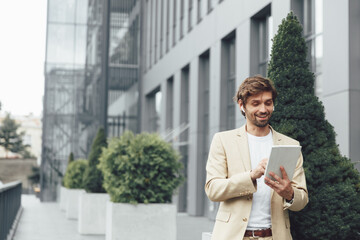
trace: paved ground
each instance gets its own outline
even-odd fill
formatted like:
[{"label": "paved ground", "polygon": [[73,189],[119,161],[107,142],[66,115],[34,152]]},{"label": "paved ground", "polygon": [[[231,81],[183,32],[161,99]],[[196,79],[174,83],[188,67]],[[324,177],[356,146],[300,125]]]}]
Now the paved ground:
[{"label": "paved ground", "polygon": [[[77,220],[68,220],[65,216],[65,212],[60,211],[59,203],[42,203],[33,195],[22,195],[22,202],[23,210],[17,230],[14,237],[14,240],[91,240],[105,240],[105,235],[99,235],[95,236],[87,235],[80,235],[77,231]],[[207,232],[211,231],[214,223],[206,218],[202,217],[192,217],[185,214],[178,214],[177,221],[177,240],[201,240],[201,236],[202,232]]]}]

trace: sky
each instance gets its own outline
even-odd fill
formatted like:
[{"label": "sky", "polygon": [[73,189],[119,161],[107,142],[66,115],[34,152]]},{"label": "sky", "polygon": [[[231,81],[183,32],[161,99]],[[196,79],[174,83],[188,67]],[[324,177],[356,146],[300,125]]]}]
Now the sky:
[{"label": "sky", "polygon": [[26,0],[11,0],[9,1],[1,1],[0,6],[0,31],[1,35],[0,46],[0,97],[1,107],[0,114],[7,112],[17,116],[32,114],[36,116],[41,116],[43,107],[44,83],[44,68],[46,40],[46,24],[47,0],[36,0],[32,1]]}]

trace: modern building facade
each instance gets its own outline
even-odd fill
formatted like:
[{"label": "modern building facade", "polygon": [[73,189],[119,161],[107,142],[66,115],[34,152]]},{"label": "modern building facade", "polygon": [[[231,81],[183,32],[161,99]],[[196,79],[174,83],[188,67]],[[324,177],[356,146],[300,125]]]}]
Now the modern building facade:
[{"label": "modern building facade", "polygon": [[[217,204],[209,201],[204,193],[205,169],[210,142],[216,132],[239,127],[246,122],[232,100],[237,88],[246,77],[257,74],[266,75],[271,49],[271,40],[276,33],[278,26],[291,10],[296,14],[304,27],[304,36],[307,42],[309,67],[316,75],[315,92],[325,107],[326,116],[337,132],[337,141],[343,154],[350,157],[360,171],[360,149],[360,109],[356,106],[360,101],[360,3],[356,0],[334,1],[312,0],[106,0],[87,0],[87,23],[70,23],[75,27],[86,25],[84,59],[80,68],[71,68],[72,84],[80,83],[77,105],[81,108],[72,108],[75,121],[73,133],[81,137],[71,144],[75,151],[79,151],[79,146],[89,146],[98,126],[104,126],[107,130],[108,137],[119,136],[124,130],[157,132],[181,152],[186,181],[174,198],[178,206],[178,211],[198,216],[215,217]],[[50,95],[50,79],[56,79],[62,70],[65,76],[69,69],[62,66],[52,69],[47,51],[47,80],[46,90]],[[48,143],[54,142],[51,131],[43,134]],[[48,112],[44,112],[44,125],[51,128],[46,119],[52,119]],[[68,147],[62,156],[64,164],[72,148]],[[52,98],[45,93],[45,104]],[[75,4],[82,2],[78,0],[66,0]],[[49,30],[52,23],[48,21]],[[89,148],[83,147],[85,153]],[[59,107],[61,102],[58,96]]]},{"label": "modern building facade", "polygon": [[120,1],[112,0],[103,1],[99,0],[48,0],[47,41],[45,71],[45,89],[43,123],[43,137],[41,171],[41,201],[56,201],[58,187],[65,172],[70,153],[74,154],[75,159],[87,158],[94,138],[99,128],[103,126],[109,137],[120,136],[125,129],[129,129],[135,132],[139,131],[137,118],[139,109],[137,100],[140,94],[134,95],[128,92],[138,88],[139,71],[140,27],[139,15],[141,1],[131,0]]},{"label": "modern building facade", "polygon": [[360,131],[360,110],[357,106],[360,102],[359,60],[360,56],[360,3],[354,0],[338,1],[308,0],[263,0],[259,1],[241,0],[148,0],[144,3],[142,15],[142,74],[141,79],[142,131],[157,131],[170,138],[183,155],[187,180],[186,184],[179,192],[178,206],[180,211],[185,211],[192,215],[204,215],[214,219],[217,205],[207,199],[204,193],[205,169],[209,147],[212,137],[216,132],[239,127],[245,122],[237,106],[231,101],[238,87],[246,77],[257,74],[265,75],[270,56],[271,38],[276,34],[278,26],[291,10],[295,12],[304,27],[304,35],[308,48],[308,59],[310,66],[316,77],[315,90],[316,94],[325,106],[326,117],[335,128],[338,143],[342,154],[349,156],[360,171],[359,159]]},{"label": "modern building facade", "polygon": [[68,1],[48,0],[48,7],[47,30],[47,40],[45,66],[45,86],[43,116],[42,154],[41,169],[41,201],[52,201],[56,200],[56,192],[67,164],[67,160],[71,152],[74,154],[75,158],[82,158],[86,157],[87,147],[87,141],[79,141],[84,127],[81,121],[83,110],[83,99],[81,94],[84,90],[85,80],[86,39],[87,29],[87,0]]}]

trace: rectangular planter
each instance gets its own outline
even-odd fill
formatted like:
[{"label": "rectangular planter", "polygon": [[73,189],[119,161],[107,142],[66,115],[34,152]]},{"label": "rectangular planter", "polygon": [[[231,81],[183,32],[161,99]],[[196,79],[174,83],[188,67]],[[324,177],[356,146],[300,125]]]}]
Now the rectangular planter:
[{"label": "rectangular planter", "polygon": [[105,234],[106,224],[106,205],[110,198],[107,193],[89,193],[83,192],[80,196],[80,200],[78,220],[78,232],[81,234]]},{"label": "rectangular planter", "polygon": [[79,202],[79,198],[81,193],[85,192],[85,190],[83,189],[67,189],[66,211],[66,218],[69,219],[77,219],[78,217]]},{"label": "rectangular planter", "polygon": [[67,191],[68,189],[62,186],[60,188],[60,209],[63,211],[67,210],[66,209],[67,195]]},{"label": "rectangular planter", "polygon": [[175,205],[171,204],[139,204],[135,205],[122,203],[107,202],[106,229],[106,240],[127,240],[131,239],[152,240],[176,240],[176,216],[177,210]]}]

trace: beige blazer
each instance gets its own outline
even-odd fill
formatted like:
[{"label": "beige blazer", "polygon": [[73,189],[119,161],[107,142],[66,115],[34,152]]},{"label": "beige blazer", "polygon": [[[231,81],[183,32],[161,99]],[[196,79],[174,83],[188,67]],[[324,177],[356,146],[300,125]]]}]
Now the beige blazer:
[{"label": "beige blazer", "polygon": [[[212,240],[242,240],[247,226],[252,204],[252,198],[253,194],[257,189],[250,177],[251,164],[245,125],[238,129],[218,133],[214,135],[211,145],[206,168],[207,174],[205,187],[205,191],[209,199],[216,202],[221,202],[218,211],[212,235]],[[273,240],[287,240],[292,239],[290,232],[290,224],[288,210],[299,211],[305,207],[308,202],[308,194],[303,166],[303,158],[301,154],[299,158],[293,177],[292,184],[294,191],[294,200],[292,204],[287,203],[285,200],[272,190],[271,193],[271,212]],[[273,141],[274,145],[299,145],[299,142],[275,131],[271,128],[273,135]]]}]

